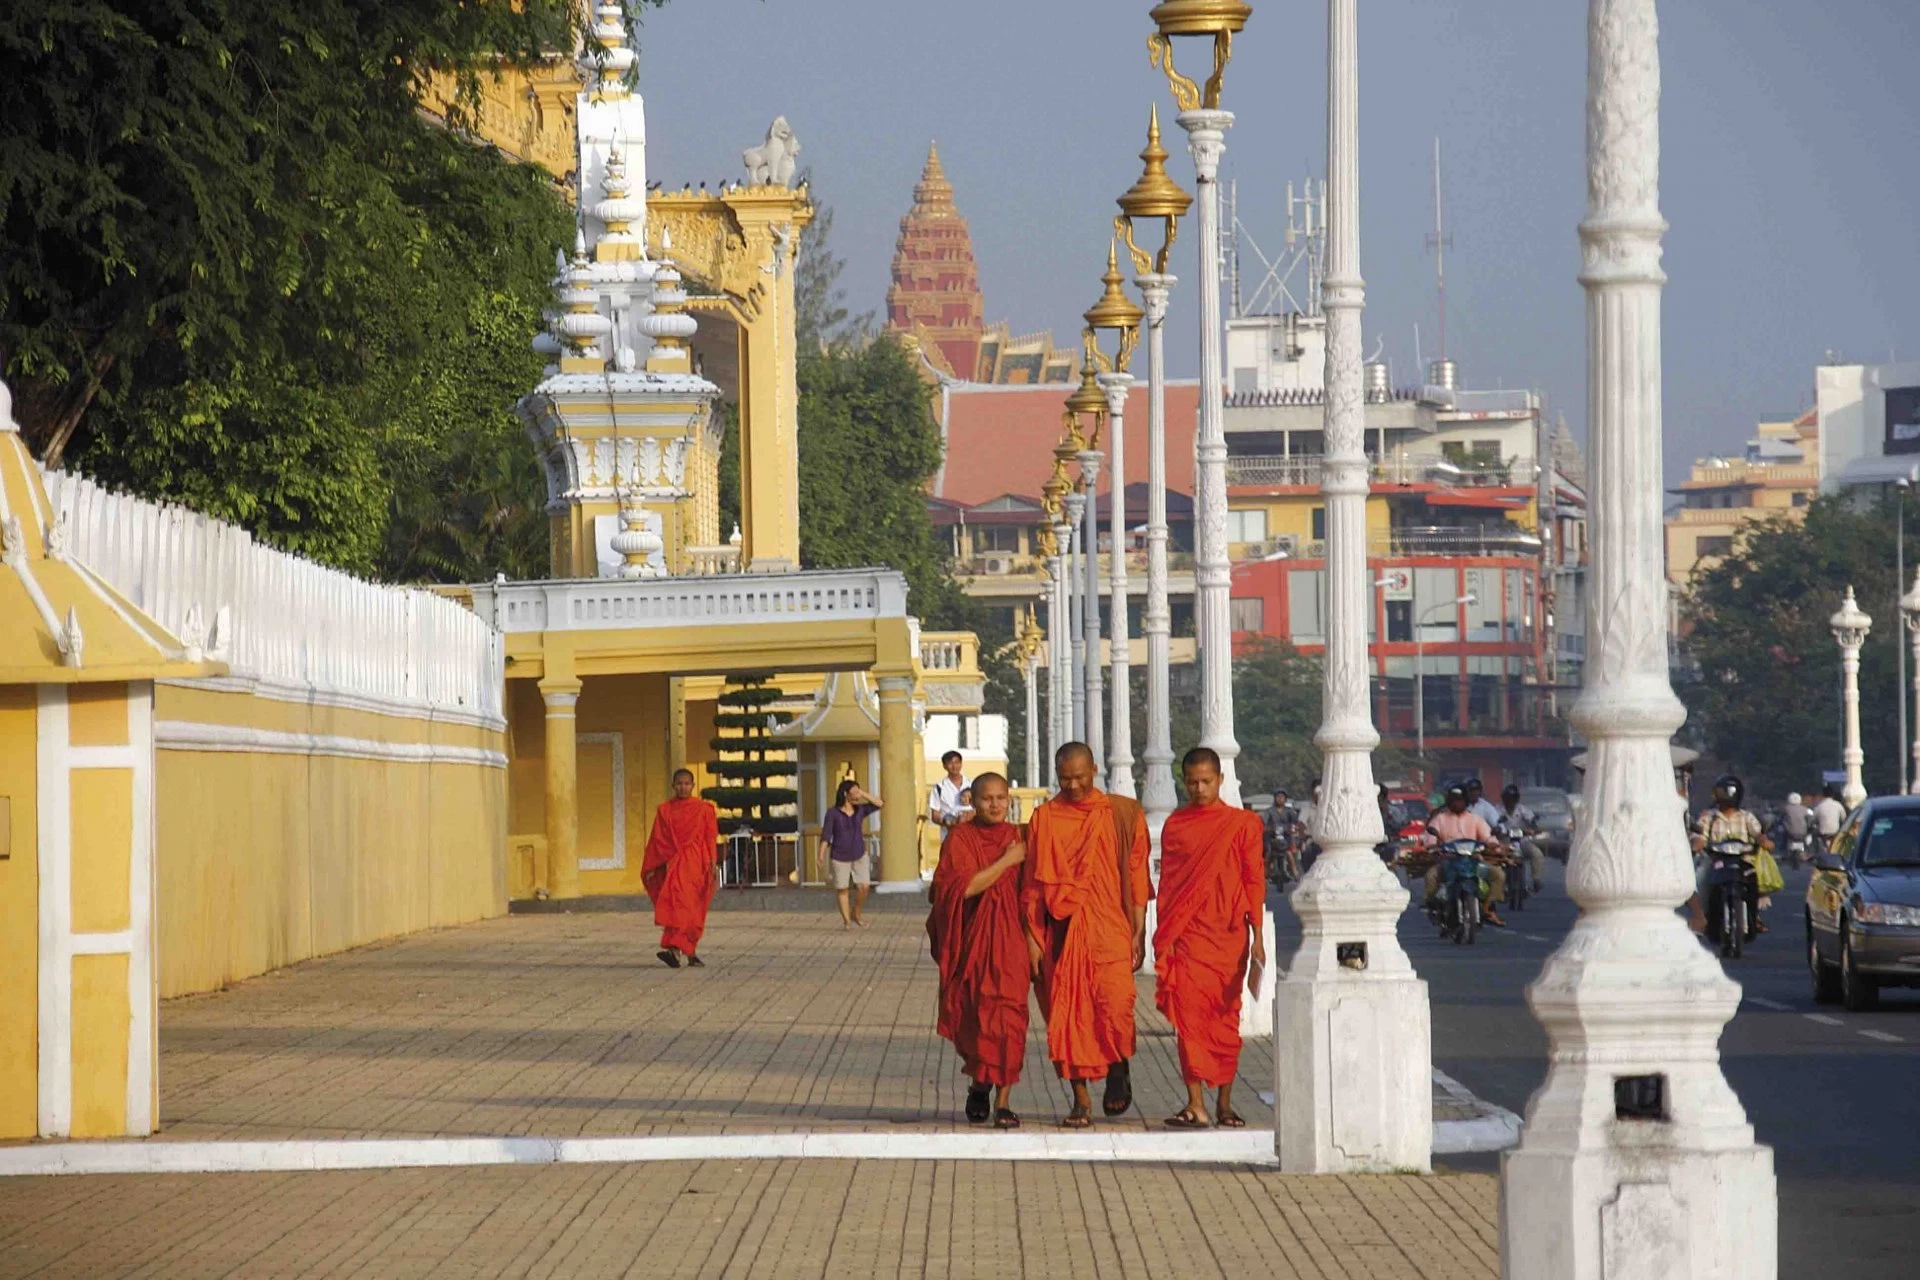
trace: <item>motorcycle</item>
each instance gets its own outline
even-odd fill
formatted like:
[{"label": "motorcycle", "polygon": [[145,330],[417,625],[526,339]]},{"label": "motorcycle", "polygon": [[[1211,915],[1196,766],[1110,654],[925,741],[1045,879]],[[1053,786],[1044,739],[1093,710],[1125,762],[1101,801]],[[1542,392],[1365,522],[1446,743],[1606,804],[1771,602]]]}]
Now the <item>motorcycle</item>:
[{"label": "motorcycle", "polygon": [[1708,938],[1719,945],[1722,957],[1739,958],[1746,942],[1754,936],[1753,921],[1750,914],[1748,886],[1757,883],[1757,872],[1754,863],[1755,845],[1745,841],[1728,839],[1716,842],[1706,849],[1705,909]]},{"label": "motorcycle", "polygon": [[1428,908],[1429,914],[1443,937],[1448,937],[1458,945],[1472,945],[1480,928],[1482,920],[1480,899],[1481,871],[1487,850],[1480,842],[1468,839],[1449,842],[1440,847],[1440,872],[1435,900]]},{"label": "motorcycle", "polygon": [[1811,856],[1811,837],[1783,835],[1779,842],[1781,853],[1781,862],[1785,865],[1796,869],[1807,863]]},{"label": "motorcycle", "polygon": [[1524,910],[1526,901],[1531,894],[1528,883],[1530,870],[1521,851],[1522,841],[1529,834],[1504,821],[1495,830],[1496,835],[1507,849],[1513,852],[1514,860],[1506,880],[1505,905],[1516,910]]}]

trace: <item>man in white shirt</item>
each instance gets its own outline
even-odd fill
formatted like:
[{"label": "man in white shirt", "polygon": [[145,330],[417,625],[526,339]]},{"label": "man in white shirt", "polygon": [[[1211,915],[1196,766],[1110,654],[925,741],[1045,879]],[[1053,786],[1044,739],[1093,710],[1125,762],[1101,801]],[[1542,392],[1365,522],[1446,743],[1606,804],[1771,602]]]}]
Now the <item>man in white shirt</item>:
[{"label": "man in white shirt", "polygon": [[1471,778],[1464,784],[1468,802],[1467,811],[1480,818],[1490,830],[1498,827],[1502,819],[1502,811],[1485,798],[1483,785],[1478,778]]},{"label": "man in white shirt", "polygon": [[961,753],[955,749],[942,754],[941,762],[947,773],[933,787],[929,804],[929,815],[934,824],[941,829],[943,841],[948,831],[971,816],[971,809],[963,802],[962,793],[970,788],[964,773],[964,762]]},{"label": "man in white shirt", "polygon": [[1837,788],[1829,783],[1823,788],[1823,797],[1810,811],[1811,824],[1822,850],[1828,849],[1838,832],[1847,813],[1837,796]]}]

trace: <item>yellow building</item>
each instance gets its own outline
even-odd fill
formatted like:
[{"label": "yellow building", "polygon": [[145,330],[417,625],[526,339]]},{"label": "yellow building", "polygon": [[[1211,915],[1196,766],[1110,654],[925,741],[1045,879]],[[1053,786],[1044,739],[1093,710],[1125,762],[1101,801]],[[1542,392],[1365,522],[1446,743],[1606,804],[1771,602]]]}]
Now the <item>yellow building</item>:
[{"label": "yellow building", "polygon": [[1666,523],[1666,550],[1669,579],[1675,586],[1685,586],[1697,568],[1730,552],[1740,531],[1751,522],[1773,518],[1801,519],[1807,505],[1818,494],[1820,481],[1818,413],[1810,412],[1796,419],[1761,422],[1742,457],[1696,459],[1688,479],[1677,488],[1682,503],[1670,513]]}]

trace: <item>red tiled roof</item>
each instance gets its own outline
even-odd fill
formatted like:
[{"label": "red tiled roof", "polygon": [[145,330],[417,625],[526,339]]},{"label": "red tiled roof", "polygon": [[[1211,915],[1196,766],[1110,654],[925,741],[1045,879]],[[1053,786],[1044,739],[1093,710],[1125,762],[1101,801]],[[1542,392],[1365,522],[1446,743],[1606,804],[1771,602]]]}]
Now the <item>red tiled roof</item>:
[{"label": "red tiled roof", "polygon": [[[1074,388],[1060,385],[995,387],[972,384],[952,388],[947,395],[947,463],[934,480],[934,494],[948,501],[974,505],[1011,493],[1037,498],[1053,467],[1053,450],[1061,436],[1064,401]],[[1171,491],[1191,495],[1193,491],[1195,437],[1199,388],[1196,381],[1170,382],[1166,388],[1167,484]],[[1126,407],[1127,481],[1144,483],[1147,473],[1148,394],[1143,382],[1132,389]],[[1109,465],[1102,463],[1100,492],[1110,492],[1112,481]]]}]

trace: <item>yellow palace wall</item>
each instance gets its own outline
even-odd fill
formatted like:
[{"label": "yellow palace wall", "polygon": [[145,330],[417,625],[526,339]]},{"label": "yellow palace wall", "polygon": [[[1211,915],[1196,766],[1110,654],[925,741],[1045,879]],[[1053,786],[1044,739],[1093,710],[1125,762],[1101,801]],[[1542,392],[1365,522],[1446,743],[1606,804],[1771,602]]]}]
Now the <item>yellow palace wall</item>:
[{"label": "yellow palace wall", "polygon": [[6,796],[10,819],[1,837],[7,857],[0,858],[0,1066],[0,1138],[33,1137],[37,1129],[37,976],[39,888],[37,861],[37,744],[36,689],[32,686],[0,686],[0,789]]},{"label": "yellow palace wall", "polygon": [[161,684],[156,690],[157,920],[161,996],[199,992],[302,960],[413,932],[500,915],[506,911],[506,734],[472,723],[283,700],[245,692]]}]

